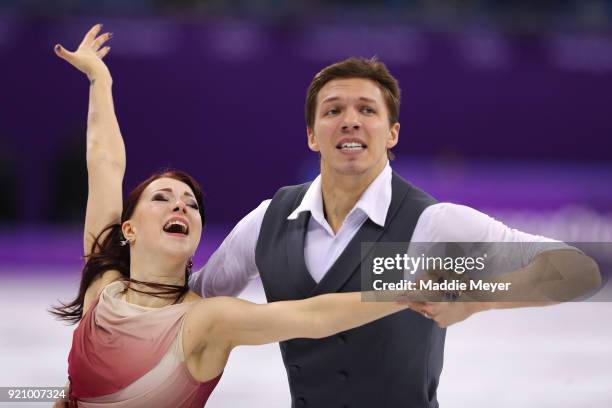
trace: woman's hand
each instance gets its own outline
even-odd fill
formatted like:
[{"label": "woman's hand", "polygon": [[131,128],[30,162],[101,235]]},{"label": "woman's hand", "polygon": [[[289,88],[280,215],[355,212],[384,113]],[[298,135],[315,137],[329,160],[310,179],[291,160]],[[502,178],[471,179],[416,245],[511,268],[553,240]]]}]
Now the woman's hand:
[{"label": "woman's hand", "polygon": [[107,55],[110,50],[110,46],[102,46],[112,37],[112,33],[105,33],[98,36],[103,24],[97,24],[91,28],[84,37],[77,50],[73,52],[66,50],[62,45],[58,44],[54,47],[56,55],[65,60],[82,72],[86,74],[89,80],[91,81],[102,75],[108,75],[110,78],[110,72],[102,59]]},{"label": "woman's hand", "polygon": [[69,403],[68,400],[64,399],[57,399],[54,403],[53,408],[67,408],[69,407]]}]

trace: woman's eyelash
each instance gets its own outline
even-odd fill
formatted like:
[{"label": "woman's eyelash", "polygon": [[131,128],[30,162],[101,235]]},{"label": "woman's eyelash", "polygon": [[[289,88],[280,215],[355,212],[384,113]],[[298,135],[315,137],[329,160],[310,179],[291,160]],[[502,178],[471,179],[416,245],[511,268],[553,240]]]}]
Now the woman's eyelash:
[{"label": "woman's eyelash", "polygon": [[[152,197],[152,200],[157,201],[168,201],[168,199],[164,196],[160,194],[157,194]],[[199,210],[199,205],[195,203],[193,204],[189,204],[187,205],[196,210]]]}]

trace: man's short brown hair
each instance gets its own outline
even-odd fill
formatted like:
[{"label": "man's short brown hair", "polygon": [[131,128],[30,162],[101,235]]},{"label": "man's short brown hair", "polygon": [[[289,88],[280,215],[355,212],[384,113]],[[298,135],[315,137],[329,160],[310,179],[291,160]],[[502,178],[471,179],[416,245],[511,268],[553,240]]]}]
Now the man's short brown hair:
[{"label": "man's short brown hair", "polygon": [[[400,99],[400,89],[397,80],[391,75],[386,66],[375,57],[369,59],[352,57],[348,59],[335,63],[326,67],[316,74],[308,88],[305,105],[305,117],[308,128],[313,129],[317,104],[317,97],[319,92],[327,82],[337,79],[362,78],[371,80],[378,84],[383,92],[384,97],[388,112],[389,126],[393,125],[399,121]],[[392,153],[388,151],[391,159]]]},{"label": "man's short brown hair", "polygon": [[399,120],[400,97],[400,89],[397,81],[389,72],[384,63],[378,61],[376,57],[369,59],[353,57],[333,64],[326,67],[317,74],[316,74],[308,88],[305,106],[305,114],[307,126],[311,129],[314,124],[317,98],[318,94],[325,84],[336,79],[362,78],[369,79],[377,83],[381,87],[387,107],[390,127]]}]

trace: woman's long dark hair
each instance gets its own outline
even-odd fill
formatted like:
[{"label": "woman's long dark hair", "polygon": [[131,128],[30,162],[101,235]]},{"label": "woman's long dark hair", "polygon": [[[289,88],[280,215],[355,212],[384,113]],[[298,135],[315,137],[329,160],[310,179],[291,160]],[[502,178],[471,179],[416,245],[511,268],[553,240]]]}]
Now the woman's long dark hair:
[{"label": "woman's long dark hair", "polygon": [[[184,172],[176,170],[164,170],[152,175],[130,192],[122,210],[121,222],[109,225],[100,232],[94,239],[90,253],[85,257],[86,262],[83,268],[78,295],[72,302],[66,303],[60,302],[61,306],[54,306],[49,311],[59,318],[73,324],[77,323],[82,319],[85,294],[90,285],[107,270],[118,270],[125,280],[130,281],[130,245],[122,245],[121,241],[124,240],[121,229],[122,223],[131,218],[143,192],[150,183],[160,178],[171,178],[183,182],[191,188],[198,205],[203,227],[205,222],[203,195],[200,185],[191,176]],[[180,301],[189,290],[188,279],[191,268],[190,262],[185,271],[185,281],[184,286],[170,285],[148,282],[131,281],[152,288],[153,292],[134,289],[136,291],[159,297],[175,296],[175,303]]]}]

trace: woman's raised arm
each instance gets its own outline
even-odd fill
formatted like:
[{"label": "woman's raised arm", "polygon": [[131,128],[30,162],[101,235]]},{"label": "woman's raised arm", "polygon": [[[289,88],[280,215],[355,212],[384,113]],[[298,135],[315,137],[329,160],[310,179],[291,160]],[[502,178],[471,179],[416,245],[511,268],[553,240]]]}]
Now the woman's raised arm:
[{"label": "woman's raised arm", "polygon": [[87,129],[87,147],[88,195],[84,233],[84,252],[87,256],[92,249],[94,238],[109,224],[120,222],[122,207],[122,184],[126,163],[125,147],[115,114],[112,95],[112,78],[109,70],[102,59],[108,54],[110,47],[103,44],[112,37],[111,33],[99,34],[103,25],[97,24],[88,31],[76,51],[71,52],[58,44],[54,48],[57,55],[84,73],[90,81],[89,103]]}]

